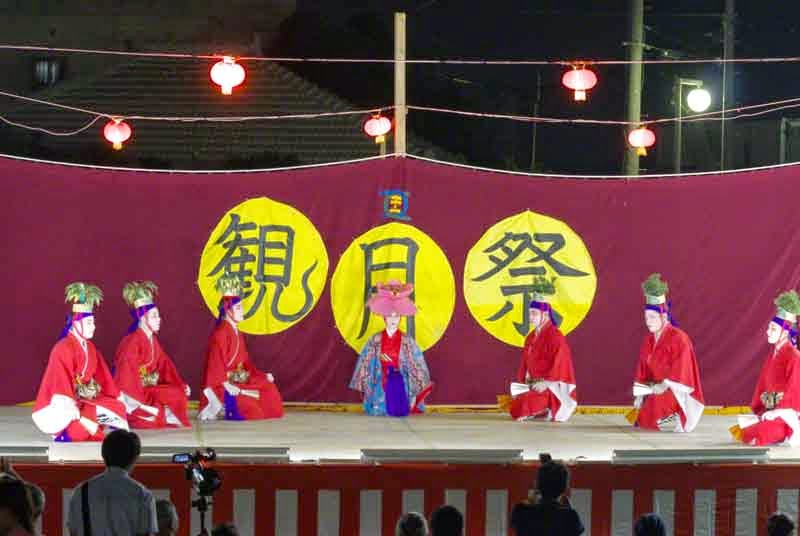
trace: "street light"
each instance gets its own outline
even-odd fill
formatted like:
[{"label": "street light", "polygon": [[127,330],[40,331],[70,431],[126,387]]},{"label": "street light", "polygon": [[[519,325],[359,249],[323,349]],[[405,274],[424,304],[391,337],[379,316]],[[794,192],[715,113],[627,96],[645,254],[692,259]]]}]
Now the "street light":
[{"label": "street light", "polygon": [[673,99],[675,104],[677,121],[676,121],[674,137],[674,173],[680,173],[682,166],[682,135],[683,87],[685,86],[694,88],[687,95],[687,105],[693,112],[700,113],[706,110],[710,105],[711,101],[711,97],[708,91],[703,88],[703,82],[700,80],[677,77],[675,81]]}]

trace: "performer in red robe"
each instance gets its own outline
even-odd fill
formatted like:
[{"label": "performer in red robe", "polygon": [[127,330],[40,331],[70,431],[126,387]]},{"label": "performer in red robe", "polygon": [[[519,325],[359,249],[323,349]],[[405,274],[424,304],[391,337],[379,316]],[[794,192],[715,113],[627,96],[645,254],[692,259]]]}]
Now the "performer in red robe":
[{"label": "performer in red robe", "polygon": [[32,416],[34,423],[42,432],[52,435],[56,441],[101,441],[104,437],[103,426],[128,429],[124,404],[103,357],[91,342],[95,329],[93,309],[102,299],[102,292],[98,287],[79,282],[66,286],[66,301],[72,304],[72,313],[68,315],[66,324],[59,340],[53,348],[37,395]]},{"label": "performer in red robe", "polygon": [[691,432],[697,425],[703,413],[705,405],[696,358],[691,340],[687,334],[675,326],[666,296],[668,285],[660,279],[660,274],[652,274],[642,285],[645,296],[645,323],[650,333],[645,337],[640,352],[633,389],[635,410],[627,416],[632,424],[646,429],[677,432]]},{"label": "performer in red robe", "polygon": [[244,335],[240,332],[237,326],[243,319],[243,312],[241,300],[241,283],[238,277],[226,273],[219,280],[217,286],[223,296],[220,303],[217,325],[210,338],[204,364],[203,383],[200,412],[198,416],[201,420],[212,420],[222,417],[227,420],[248,420],[278,418],[283,417],[283,408],[281,396],[275,384],[272,374],[261,372],[252,364],[247,351]]},{"label": "performer in red robe", "polygon": [[188,416],[188,397],[190,389],[180,376],[174,364],[162,347],[156,334],[160,331],[161,323],[160,313],[154,302],[157,286],[149,281],[127,283],[123,289],[123,296],[130,307],[133,320],[127,334],[119,344],[115,358],[115,381],[126,398],[126,402],[130,409],[128,418],[130,426],[135,428],[190,427]]},{"label": "performer in red robe", "polygon": [[732,427],[730,431],[734,439],[748,445],[767,445],[783,443],[793,446],[800,445],[800,422],[797,415],[800,410],[800,354],[791,341],[800,311],[800,296],[793,290],[781,294],[775,301],[777,308],[777,315],[769,322],[767,330],[767,340],[772,347],[762,368],[751,402],[751,407],[754,415],[743,415],[739,417],[738,424]]},{"label": "performer in red robe", "polygon": [[539,277],[534,282],[535,289],[529,310],[529,317],[533,330],[526,338],[521,362],[515,383],[510,384],[513,398],[510,405],[510,416],[518,421],[541,419],[562,422],[567,421],[577,408],[576,385],[570,349],[565,337],[558,329],[559,318],[549,302],[555,291],[554,281]]}]

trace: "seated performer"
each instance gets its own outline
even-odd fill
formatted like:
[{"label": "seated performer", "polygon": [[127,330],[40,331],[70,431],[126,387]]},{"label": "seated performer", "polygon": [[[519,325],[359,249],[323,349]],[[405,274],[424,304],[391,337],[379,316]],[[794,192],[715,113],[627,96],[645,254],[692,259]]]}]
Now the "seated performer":
[{"label": "seated performer", "polygon": [[175,365],[163,349],[157,336],[161,326],[160,312],[153,301],[158,288],[152,281],[128,282],[123,289],[123,298],[130,307],[133,320],[127,334],[119,344],[115,358],[115,380],[126,401],[129,424],[133,428],[191,427],[188,417],[188,397],[190,389],[177,372]]},{"label": "seated performer", "polygon": [[668,290],[667,283],[660,279],[660,273],[649,276],[642,286],[646,302],[644,315],[646,327],[650,333],[645,338],[641,348],[633,387],[634,409],[627,417],[631,423],[642,428],[675,432],[691,432],[697,425],[703,413],[705,403],[702,391],[697,363],[692,343],[688,335],[674,325],[666,295]]},{"label": "seated performer", "polygon": [[404,417],[412,413],[424,413],[424,399],[433,391],[429,371],[422,352],[414,339],[398,330],[401,316],[410,316],[416,314],[416,307],[410,297],[413,291],[413,285],[391,281],[385,284],[377,283],[377,293],[372,295],[366,304],[370,311],[383,317],[386,329],[368,338],[360,354],[349,387],[360,392],[363,398],[364,411],[367,415]]},{"label": "seated performer", "polygon": [[556,291],[554,283],[555,279],[548,279],[540,276],[535,278],[533,295],[529,307],[529,319],[533,330],[526,338],[516,383],[512,383],[511,389],[514,396],[509,409],[511,417],[518,421],[538,419],[561,422],[567,421],[577,408],[576,385],[570,349],[565,337],[558,329],[559,317],[550,304],[550,300]]},{"label": "seated performer", "polygon": [[768,343],[773,346],[762,368],[751,402],[751,407],[754,415],[741,415],[738,424],[732,427],[730,431],[734,439],[748,445],[766,445],[784,443],[794,446],[800,445],[800,423],[797,418],[800,407],[800,354],[791,341],[791,333],[800,314],[800,296],[794,290],[780,294],[775,301],[777,308],[777,314],[769,323],[766,331]]},{"label": "seated performer", "polygon": [[243,320],[243,310],[241,300],[241,280],[232,274],[225,274],[217,281],[217,288],[222,294],[219,306],[217,325],[210,338],[204,364],[203,383],[200,412],[198,416],[201,420],[213,420],[221,417],[227,420],[251,420],[277,418],[283,417],[283,406],[281,396],[275,384],[272,374],[262,372],[256,369],[249,357],[244,336],[236,326]]},{"label": "seated performer", "polygon": [[102,301],[102,291],[96,286],[78,282],[66,286],[66,303],[72,303],[72,311],[58,341],[53,348],[37,396],[32,417],[35,424],[44,433],[53,435],[56,441],[101,441],[104,437],[102,425],[128,430],[128,424],[125,418],[126,408],[103,357],[90,340],[95,332],[93,308]]}]

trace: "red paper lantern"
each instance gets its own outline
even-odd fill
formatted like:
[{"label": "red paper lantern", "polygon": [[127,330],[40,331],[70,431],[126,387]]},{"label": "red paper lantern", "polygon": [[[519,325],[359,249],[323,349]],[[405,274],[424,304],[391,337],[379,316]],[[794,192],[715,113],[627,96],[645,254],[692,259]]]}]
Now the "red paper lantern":
[{"label": "red paper lantern", "polygon": [[210,76],[212,81],[221,87],[222,94],[227,95],[231,95],[233,88],[242,84],[245,79],[245,71],[243,67],[237,63],[233,57],[224,56],[222,60],[216,63],[212,68],[210,72]]},{"label": "red paper lantern", "polygon": [[637,149],[637,154],[641,156],[647,155],[647,148],[651,147],[655,144],[656,138],[654,132],[646,127],[640,127],[631,131],[628,136],[628,140],[631,146]]},{"label": "red paper lantern", "polygon": [[573,69],[564,73],[562,80],[564,86],[574,91],[574,97],[575,101],[586,101],[586,91],[593,88],[597,83],[598,79],[594,72],[584,67],[573,67]]},{"label": "red paper lantern", "polygon": [[364,132],[375,140],[375,143],[383,143],[385,140],[385,135],[391,131],[392,123],[390,119],[379,114],[375,114],[366,121],[363,126]]},{"label": "red paper lantern", "polygon": [[106,140],[110,142],[115,150],[121,150],[123,146],[123,143],[130,139],[132,134],[132,130],[130,126],[121,119],[113,119],[106,124],[103,130],[103,134]]}]

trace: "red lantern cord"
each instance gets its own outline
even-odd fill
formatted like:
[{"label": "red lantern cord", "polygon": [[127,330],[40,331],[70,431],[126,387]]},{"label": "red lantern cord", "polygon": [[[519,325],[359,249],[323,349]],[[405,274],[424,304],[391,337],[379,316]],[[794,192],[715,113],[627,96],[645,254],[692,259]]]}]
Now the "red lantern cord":
[{"label": "red lantern cord", "polygon": [[132,130],[130,126],[121,119],[114,119],[106,124],[103,130],[103,134],[106,140],[110,142],[114,150],[121,150],[123,147],[123,143],[129,140],[132,134]]},{"label": "red lantern cord", "polygon": [[392,129],[392,123],[390,119],[378,113],[369,118],[363,125],[363,129],[366,134],[374,139],[375,143],[381,143],[385,142],[385,135]]},{"label": "red lantern cord", "polygon": [[245,79],[245,71],[243,67],[237,63],[233,57],[225,56],[222,60],[214,64],[210,72],[210,77],[213,82],[220,86],[222,94],[231,96],[233,88],[242,84]]},{"label": "red lantern cord", "polygon": [[646,127],[641,127],[629,132],[628,139],[630,145],[636,149],[639,156],[647,156],[647,148],[651,147],[655,144],[656,138],[654,132]]},{"label": "red lantern cord", "polygon": [[586,91],[596,86],[598,80],[596,74],[592,71],[584,67],[574,66],[572,70],[565,72],[562,78],[563,85],[574,91],[574,97],[575,101],[586,101]]}]

